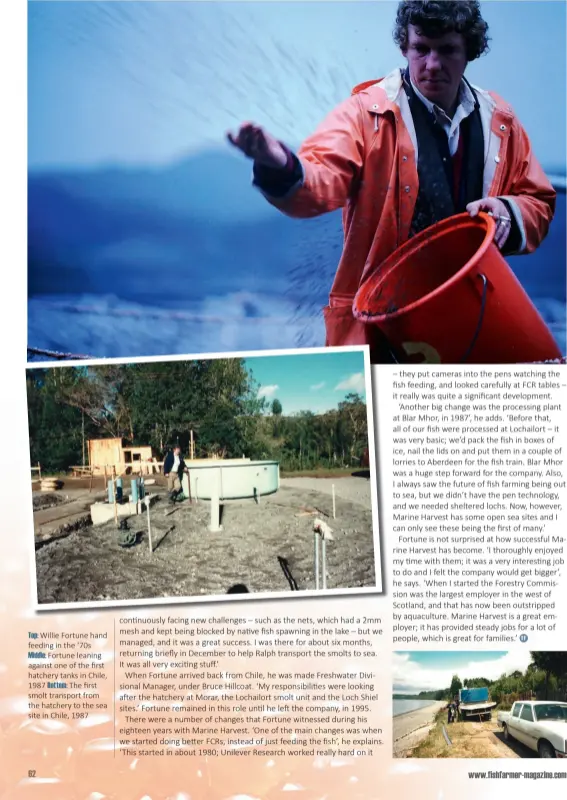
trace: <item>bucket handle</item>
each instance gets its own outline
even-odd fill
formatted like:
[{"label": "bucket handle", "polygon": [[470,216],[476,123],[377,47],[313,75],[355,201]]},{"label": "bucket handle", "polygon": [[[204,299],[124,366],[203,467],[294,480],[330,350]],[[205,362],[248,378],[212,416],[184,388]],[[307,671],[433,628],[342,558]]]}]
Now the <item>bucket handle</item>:
[{"label": "bucket handle", "polygon": [[481,331],[485,313],[488,287],[488,281],[486,277],[483,273],[479,273],[476,277],[480,278],[483,282],[483,286],[479,316],[476,328],[470,343],[464,354],[460,360],[460,363],[465,362],[468,358],[473,350]]}]

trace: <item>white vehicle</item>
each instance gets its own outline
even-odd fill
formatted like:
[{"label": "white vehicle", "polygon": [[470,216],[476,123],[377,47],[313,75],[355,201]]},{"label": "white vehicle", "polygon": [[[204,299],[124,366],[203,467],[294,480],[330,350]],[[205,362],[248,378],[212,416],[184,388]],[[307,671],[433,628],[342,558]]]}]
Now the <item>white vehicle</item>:
[{"label": "white vehicle", "polygon": [[567,758],[567,702],[547,701],[516,701],[509,712],[498,711],[498,721],[503,729],[504,737],[507,741],[512,738],[520,742],[539,754],[543,758]]},{"label": "white vehicle", "polygon": [[492,717],[492,710],[497,704],[496,702],[488,700],[484,702],[474,703],[461,703],[459,706],[459,716],[462,721],[468,721],[477,719],[480,721],[490,721]]}]

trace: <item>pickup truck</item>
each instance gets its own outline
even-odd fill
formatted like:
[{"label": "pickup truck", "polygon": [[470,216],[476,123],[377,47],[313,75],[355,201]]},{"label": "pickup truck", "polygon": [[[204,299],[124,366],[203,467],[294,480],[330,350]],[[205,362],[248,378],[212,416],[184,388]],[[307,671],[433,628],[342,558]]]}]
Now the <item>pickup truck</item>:
[{"label": "pickup truck", "polygon": [[510,712],[498,711],[498,722],[503,728],[504,737],[507,741],[512,738],[520,742],[539,754],[543,758],[567,758],[567,702],[549,701],[515,701]]}]

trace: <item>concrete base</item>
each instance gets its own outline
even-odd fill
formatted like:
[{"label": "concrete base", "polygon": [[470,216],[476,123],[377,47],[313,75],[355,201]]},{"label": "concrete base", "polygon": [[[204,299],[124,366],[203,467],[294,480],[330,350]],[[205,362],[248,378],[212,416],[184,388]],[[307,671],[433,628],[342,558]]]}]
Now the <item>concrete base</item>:
[{"label": "concrete base", "polygon": [[[140,514],[146,511],[146,504],[152,505],[157,498],[157,495],[148,495],[142,501],[121,503],[117,504],[117,514],[118,518],[122,518]],[[93,525],[100,525],[114,520],[115,516],[114,505],[107,502],[97,502],[91,506],[90,512]]]}]

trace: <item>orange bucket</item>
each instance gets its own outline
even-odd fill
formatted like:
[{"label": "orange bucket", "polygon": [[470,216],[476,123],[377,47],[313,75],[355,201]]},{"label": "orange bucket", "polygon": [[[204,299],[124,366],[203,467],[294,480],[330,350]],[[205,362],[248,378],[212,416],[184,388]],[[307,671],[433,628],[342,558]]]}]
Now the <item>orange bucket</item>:
[{"label": "orange bucket", "polygon": [[461,363],[508,363],[537,362],[561,358],[561,353],[550,331],[493,241],[496,228],[493,218],[483,212],[474,218],[464,213],[444,220],[421,232],[399,248],[374,272],[363,280],[353,303],[353,314],[360,321],[377,326],[387,339],[393,355],[398,362]]}]

